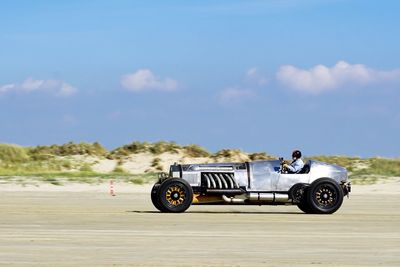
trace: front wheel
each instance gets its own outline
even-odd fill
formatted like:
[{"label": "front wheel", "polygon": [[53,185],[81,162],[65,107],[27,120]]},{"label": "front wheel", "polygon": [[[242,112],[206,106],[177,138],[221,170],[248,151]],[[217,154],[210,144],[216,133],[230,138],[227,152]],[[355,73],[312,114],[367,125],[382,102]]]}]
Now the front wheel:
[{"label": "front wheel", "polygon": [[151,200],[155,208],[159,210],[159,211],[163,211],[163,209],[159,203],[158,196],[158,192],[161,184],[157,183],[152,187],[151,194]]},{"label": "front wheel", "polygon": [[313,182],[310,187],[308,191],[307,198],[307,202],[313,213],[326,214],[331,214],[338,210],[341,206],[343,201],[343,191],[337,182],[331,179],[326,178],[322,178]]},{"label": "front wheel", "polygon": [[189,208],[192,202],[193,198],[193,191],[191,187],[185,180],[178,178],[172,178],[164,181],[160,186],[157,193],[157,199],[161,209],[160,210],[164,212],[171,212],[176,213],[183,212]]}]

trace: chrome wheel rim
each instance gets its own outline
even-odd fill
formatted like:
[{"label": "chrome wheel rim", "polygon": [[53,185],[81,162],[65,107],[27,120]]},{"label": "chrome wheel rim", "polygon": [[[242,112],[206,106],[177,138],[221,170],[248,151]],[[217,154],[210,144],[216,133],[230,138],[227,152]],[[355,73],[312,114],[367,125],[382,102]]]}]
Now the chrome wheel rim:
[{"label": "chrome wheel rim", "polygon": [[336,203],[338,198],[337,197],[337,192],[335,188],[331,185],[327,184],[324,184],[316,188],[315,195],[316,204],[320,207],[323,208],[329,208],[333,207]]},{"label": "chrome wheel rim", "polygon": [[178,206],[184,203],[186,197],[185,194],[185,190],[181,187],[177,185],[173,185],[168,188],[166,192],[166,199],[170,206]]}]

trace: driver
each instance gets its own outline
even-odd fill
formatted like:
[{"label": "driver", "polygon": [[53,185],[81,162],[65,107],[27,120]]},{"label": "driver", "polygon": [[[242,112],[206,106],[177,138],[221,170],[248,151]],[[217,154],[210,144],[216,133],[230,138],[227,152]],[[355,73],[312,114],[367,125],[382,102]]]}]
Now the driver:
[{"label": "driver", "polygon": [[301,151],[297,150],[294,150],[292,153],[292,157],[293,161],[289,164],[286,164],[288,163],[283,164],[283,168],[287,170],[289,174],[290,173],[297,173],[304,167],[304,163],[301,158],[302,156],[302,155]]}]

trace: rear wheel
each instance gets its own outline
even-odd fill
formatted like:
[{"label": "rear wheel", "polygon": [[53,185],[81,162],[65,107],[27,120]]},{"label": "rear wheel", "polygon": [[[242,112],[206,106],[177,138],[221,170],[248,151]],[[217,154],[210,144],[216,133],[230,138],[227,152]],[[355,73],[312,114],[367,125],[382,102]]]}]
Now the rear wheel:
[{"label": "rear wheel", "polygon": [[192,202],[193,198],[193,192],[191,187],[185,180],[177,178],[171,178],[173,179],[168,179],[163,182],[160,186],[157,193],[157,200],[160,206],[160,210],[164,212],[175,212],[173,213],[183,212],[189,208]]},{"label": "rear wheel", "polygon": [[289,196],[291,199],[293,204],[296,204],[299,209],[305,213],[312,213],[312,208],[311,210],[310,206],[307,201],[307,196],[309,184],[302,183],[298,183],[298,184],[293,185],[291,189],[289,191]]},{"label": "rear wheel", "polygon": [[293,189],[297,189],[298,190],[293,190],[293,196],[292,200],[297,202],[297,205],[299,209],[305,213],[309,214],[313,213],[313,209],[310,206],[307,200],[309,192],[309,186],[304,184],[299,184],[299,186]]},{"label": "rear wheel", "polygon": [[289,196],[293,203],[296,204],[301,203],[306,197],[305,198],[307,187],[310,185],[303,183],[300,183],[293,185],[289,191]]},{"label": "rear wheel", "polygon": [[331,214],[338,210],[341,206],[343,201],[343,191],[337,182],[331,179],[326,178],[322,178],[313,182],[308,190],[307,199],[308,204],[314,213],[325,214]]}]

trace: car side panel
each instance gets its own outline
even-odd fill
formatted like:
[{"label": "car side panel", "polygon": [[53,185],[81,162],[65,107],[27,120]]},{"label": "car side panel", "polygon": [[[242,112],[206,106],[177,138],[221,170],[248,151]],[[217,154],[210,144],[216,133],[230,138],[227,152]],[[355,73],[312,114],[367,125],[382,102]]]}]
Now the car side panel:
[{"label": "car side panel", "polygon": [[276,189],[276,191],[289,191],[289,190],[294,184],[301,183],[309,183],[310,177],[310,175],[308,174],[279,174],[279,178],[277,182]]},{"label": "car side panel", "polygon": [[249,191],[275,191],[279,176],[278,169],[279,171],[279,161],[255,161],[249,163],[250,171],[250,186],[246,189]]},{"label": "car side panel", "polygon": [[339,183],[343,182],[347,182],[348,180],[347,170],[345,168],[335,165],[313,160],[311,162],[310,179],[310,183],[320,178],[330,178],[338,182]]}]

